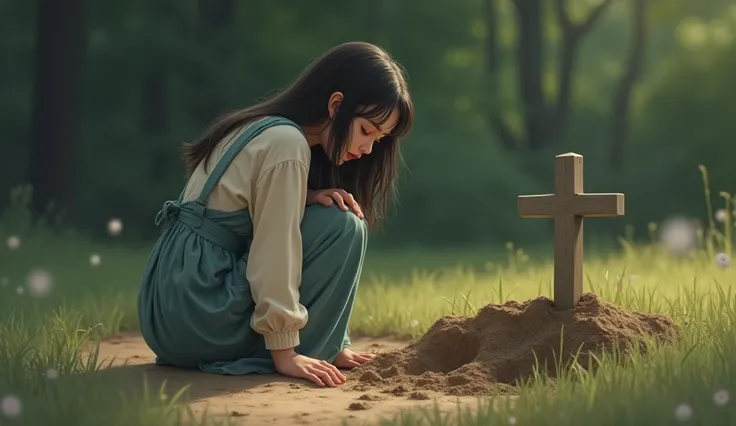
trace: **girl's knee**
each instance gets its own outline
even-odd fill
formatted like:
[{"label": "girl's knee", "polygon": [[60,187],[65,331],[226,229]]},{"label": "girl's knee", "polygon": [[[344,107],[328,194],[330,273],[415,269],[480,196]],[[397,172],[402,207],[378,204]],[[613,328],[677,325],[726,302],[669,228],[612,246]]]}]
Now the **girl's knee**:
[{"label": "girl's knee", "polygon": [[303,226],[308,228],[317,229],[335,236],[352,239],[362,242],[367,237],[367,229],[366,222],[351,211],[346,212],[335,206],[327,207],[319,205],[313,205],[306,208],[304,218],[302,222]]}]

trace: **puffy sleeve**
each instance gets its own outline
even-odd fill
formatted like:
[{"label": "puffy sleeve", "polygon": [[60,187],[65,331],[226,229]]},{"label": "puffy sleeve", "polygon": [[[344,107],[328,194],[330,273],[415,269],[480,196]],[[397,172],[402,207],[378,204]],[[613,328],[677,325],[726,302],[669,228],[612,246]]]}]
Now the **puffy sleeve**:
[{"label": "puffy sleeve", "polygon": [[271,350],[287,349],[299,345],[299,331],[307,324],[308,316],[306,308],[299,303],[299,289],[302,277],[302,263],[303,257],[300,225],[305,209],[308,173],[307,167],[301,160],[289,159],[277,163],[261,171],[255,184],[250,207],[254,228],[254,233],[246,273],[255,303],[255,310],[251,320],[251,328],[264,336],[266,349]]}]

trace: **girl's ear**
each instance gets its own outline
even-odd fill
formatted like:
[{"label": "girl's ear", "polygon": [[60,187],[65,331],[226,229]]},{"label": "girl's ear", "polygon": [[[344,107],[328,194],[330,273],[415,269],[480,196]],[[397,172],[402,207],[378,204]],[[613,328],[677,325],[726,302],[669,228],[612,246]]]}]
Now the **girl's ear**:
[{"label": "girl's ear", "polygon": [[333,119],[343,99],[343,94],[340,92],[334,92],[330,97],[328,101],[328,109],[329,119]]}]

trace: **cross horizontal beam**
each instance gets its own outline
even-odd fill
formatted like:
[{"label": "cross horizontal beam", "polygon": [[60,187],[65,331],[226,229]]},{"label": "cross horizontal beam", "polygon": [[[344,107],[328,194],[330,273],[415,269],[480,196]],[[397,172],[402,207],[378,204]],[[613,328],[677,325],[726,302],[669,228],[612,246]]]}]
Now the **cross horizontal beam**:
[{"label": "cross horizontal beam", "polygon": [[603,193],[587,194],[584,193],[580,194],[575,194],[563,203],[557,201],[554,194],[518,196],[518,211],[521,218],[551,218],[558,214],[570,214],[588,217],[612,217],[625,215],[624,200],[624,194],[616,193]]}]

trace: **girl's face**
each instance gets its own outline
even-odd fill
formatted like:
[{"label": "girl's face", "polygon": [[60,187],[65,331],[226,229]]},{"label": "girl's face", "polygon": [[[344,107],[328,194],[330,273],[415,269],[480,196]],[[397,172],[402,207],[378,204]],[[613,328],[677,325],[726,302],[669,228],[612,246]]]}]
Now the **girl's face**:
[{"label": "girl's face", "polygon": [[[352,120],[351,127],[352,129],[349,140],[346,144],[345,149],[341,156],[337,161],[337,165],[341,165],[348,161],[353,161],[358,159],[364,155],[369,155],[372,151],[374,144],[379,143],[382,138],[389,134],[398,121],[399,117],[399,112],[395,109],[384,123],[377,123],[362,117],[357,117]],[[342,94],[336,93],[330,99],[329,110],[331,118],[337,109],[342,98]],[[322,144],[326,150],[328,141],[324,140]]]}]

